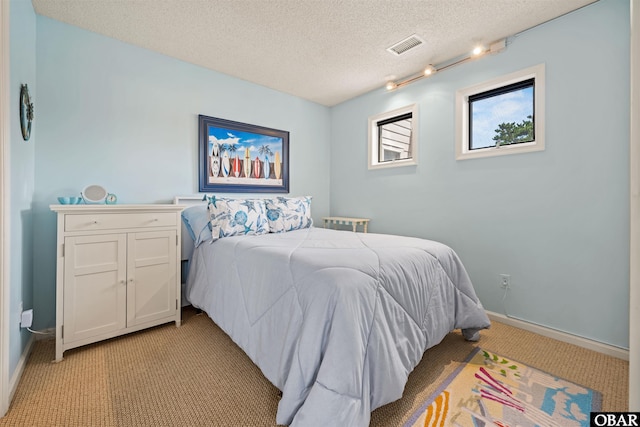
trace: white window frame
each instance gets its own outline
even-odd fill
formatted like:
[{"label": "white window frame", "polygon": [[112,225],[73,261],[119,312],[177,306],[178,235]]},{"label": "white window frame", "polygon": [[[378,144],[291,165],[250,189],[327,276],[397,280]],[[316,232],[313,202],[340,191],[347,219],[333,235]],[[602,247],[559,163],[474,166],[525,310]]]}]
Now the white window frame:
[{"label": "white window frame", "polygon": [[[541,151],[545,149],[544,127],[545,115],[545,64],[534,66],[469,87],[456,91],[456,160],[460,160]],[[535,78],[534,93],[534,130],[535,140],[530,142],[499,146],[470,150],[469,145],[470,132],[469,125],[469,97],[484,92],[527,80]]]},{"label": "white window frame", "polygon": [[[418,104],[412,104],[394,110],[382,113],[369,117],[368,122],[368,169],[374,169],[417,165],[418,146],[417,142],[418,138]],[[378,148],[379,144],[378,123],[407,113],[412,113],[411,125],[411,135],[410,140],[411,154],[411,158],[386,161],[380,161]]]}]

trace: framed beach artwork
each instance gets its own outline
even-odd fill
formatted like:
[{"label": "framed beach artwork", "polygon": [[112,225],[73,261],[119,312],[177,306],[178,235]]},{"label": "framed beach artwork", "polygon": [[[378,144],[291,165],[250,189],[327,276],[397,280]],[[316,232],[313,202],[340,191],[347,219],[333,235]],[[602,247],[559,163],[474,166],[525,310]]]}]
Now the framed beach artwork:
[{"label": "framed beach artwork", "polygon": [[199,115],[199,192],[289,192],[289,132],[217,118]]}]

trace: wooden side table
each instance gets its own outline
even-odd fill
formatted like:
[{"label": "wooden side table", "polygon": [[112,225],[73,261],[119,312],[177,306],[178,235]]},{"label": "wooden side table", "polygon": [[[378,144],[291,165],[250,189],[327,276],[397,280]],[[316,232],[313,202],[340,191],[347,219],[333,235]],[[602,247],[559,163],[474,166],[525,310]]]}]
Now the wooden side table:
[{"label": "wooden side table", "polygon": [[357,231],[357,226],[362,225],[364,233],[367,233],[367,229],[368,223],[371,220],[367,218],[339,217],[323,217],[324,224],[324,228],[330,227],[333,223],[335,229],[337,225],[343,225],[352,226],[353,233]]}]

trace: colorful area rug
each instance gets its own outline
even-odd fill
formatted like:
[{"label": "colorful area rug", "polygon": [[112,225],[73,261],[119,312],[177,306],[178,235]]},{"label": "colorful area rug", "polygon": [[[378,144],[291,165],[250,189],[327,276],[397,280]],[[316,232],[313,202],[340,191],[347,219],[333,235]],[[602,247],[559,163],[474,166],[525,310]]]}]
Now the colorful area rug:
[{"label": "colorful area rug", "polygon": [[573,426],[589,426],[590,412],[601,410],[601,393],[548,374],[520,363],[509,360],[501,356],[476,348],[463,363],[406,423],[405,427],[457,426],[455,427],[524,426],[564,427]]}]

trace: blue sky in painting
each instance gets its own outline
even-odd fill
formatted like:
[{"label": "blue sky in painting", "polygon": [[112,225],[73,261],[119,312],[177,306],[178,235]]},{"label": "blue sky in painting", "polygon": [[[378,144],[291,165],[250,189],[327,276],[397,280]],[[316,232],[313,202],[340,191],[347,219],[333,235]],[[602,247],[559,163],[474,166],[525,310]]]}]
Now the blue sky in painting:
[{"label": "blue sky in painting", "polygon": [[[282,159],[282,138],[240,131],[223,128],[210,127],[208,128],[209,136],[208,154],[211,155],[213,149],[213,145],[216,141],[220,147],[220,153],[222,156],[222,147],[225,143],[229,146],[235,146],[236,149],[235,154],[233,151],[229,152],[229,157],[235,157],[236,153],[240,158],[244,157],[245,150],[249,147],[250,153],[252,159],[259,155],[259,150],[262,145],[268,146],[273,154],[269,160],[273,160],[276,152],[280,153]],[[263,159],[264,155],[259,157]]]},{"label": "blue sky in painting", "polygon": [[496,145],[493,138],[496,134],[495,131],[500,123],[507,123],[512,122],[519,123],[525,120],[529,115],[533,116],[533,87],[528,87],[497,96],[473,102],[472,125],[472,148],[482,148]]}]

